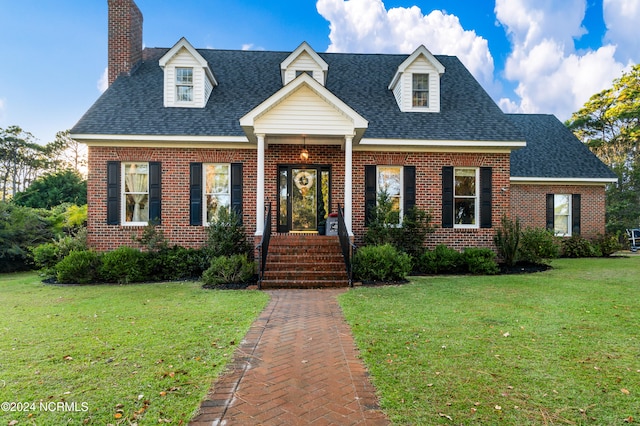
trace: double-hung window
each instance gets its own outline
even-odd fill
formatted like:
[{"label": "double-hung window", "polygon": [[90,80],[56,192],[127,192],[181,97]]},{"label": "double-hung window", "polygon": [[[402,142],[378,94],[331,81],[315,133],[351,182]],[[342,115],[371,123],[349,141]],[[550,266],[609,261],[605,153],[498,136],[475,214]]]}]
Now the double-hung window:
[{"label": "double-hung window", "polygon": [[477,227],[479,214],[478,183],[479,180],[477,168],[454,168],[454,227],[461,228],[469,227],[473,228]]},{"label": "double-hung window", "polygon": [[177,67],[175,73],[176,71],[176,102],[193,102],[193,68],[189,68]]},{"label": "double-hung window", "polygon": [[554,194],[554,234],[558,236],[571,236],[571,222],[572,224],[571,215],[571,194]]},{"label": "double-hung window", "polygon": [[205,218],[208,223],[215,222],[218,218],[221,210],[225,209],[228,213],[231,205],[231,187],[230,164],[203,164],[204,182],[204,198],[206,201],[203,205]]},{"label": "double-hung window", "polygon": [[390,204],[391,210],[389,220],[392,223],[400,224],[402,222],[403,190],[403,166],[377,166],[377,191],[378,197],[384,196]]},{"label": "double-hung window", "polygon": [[122,198],[124,201],[122,204],[124,224],[129,225],[147,225],[149,218],[149,163],[145,162],[126,162],[122,164],[122,190],[123,188]]},{"label": "double-hung window", "polygon": [[412,74],[412,107],[420,107],[429,108],[429,74]]}]

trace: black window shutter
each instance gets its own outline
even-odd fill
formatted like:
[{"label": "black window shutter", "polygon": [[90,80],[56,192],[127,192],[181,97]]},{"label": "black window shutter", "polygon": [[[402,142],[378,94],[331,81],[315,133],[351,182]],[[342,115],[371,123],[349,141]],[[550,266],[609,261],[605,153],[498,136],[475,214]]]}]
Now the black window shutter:
[{"label": "black window shutter", "polygon": [[376,184],[376,165],[366,165],[365,168],[365,227],[369,224],[371,217],[372,213],[376,206],[377,201]]},{"label": "black window shutter", "polygon": [[404,204],[403,206],[404,214],[407,214],[410,210],[414,208],[416,204],[416,166],[404,166],[403,170],[404,186],[403,190]]},{"label": "black window shutter", "polygon": [[442,228],[453,228],[454,223],[454,168],[451,166],[446,166],[442,168]]},{"label": "black window shutter", "polygon": [[120,173],[121,171],[120,162],[114,161],[109,161],[107,164],[107,225],[120,225],[120,200],[121,196],[120,189],[120,182],[121,178]]},{"label": "black window shutter", "polygon": [[203,197],[202,174],[202,163],[190,163],[190,225],[194,226],[198,226],[202,225]]},{"label": "black window shutter", "polygon": [[480,167],[480,228],[492,228],[492,167]]},{"label": "black window shutter", "polygon": [[149,217],[150,223],[157,225],[161,223],[161,162],[149,162]]},{"label": "black window shutter", "polygon": [[581,231],[580,226],[581,228],[581,194],[572,194],[572,235],[579,235]]},{"label": "black window shutter", "polygon": [[242,224],[243,202],[243,163],[231,163],[231,208],[233,212],[235,212],[238,217],[239,223]]},{"label": "black window shutter", "polygon": [[554,194],[546,194],[546,229],[553,232],[554,230],[554,218],[555,214],[554,207]]}]

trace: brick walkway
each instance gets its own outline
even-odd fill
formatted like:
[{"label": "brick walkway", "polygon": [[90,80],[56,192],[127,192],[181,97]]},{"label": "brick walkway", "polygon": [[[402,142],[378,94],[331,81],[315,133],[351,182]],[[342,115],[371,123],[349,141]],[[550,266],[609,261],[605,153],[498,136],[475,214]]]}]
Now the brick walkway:
[{"label": "brick walkway", "polygon": [[356,356],[355,346],[348,326],[337,303],[336,296],[346,289],[328,289],[324,290],[270,290],[271,301],[253,325],[238,349],[227,373],[214,384],[210,393],[201,406],[200,413],[190,424],[194,426],[217,425],[384,425],[391,424],[378,408],[375,391],[368,379],[364,365]]}]

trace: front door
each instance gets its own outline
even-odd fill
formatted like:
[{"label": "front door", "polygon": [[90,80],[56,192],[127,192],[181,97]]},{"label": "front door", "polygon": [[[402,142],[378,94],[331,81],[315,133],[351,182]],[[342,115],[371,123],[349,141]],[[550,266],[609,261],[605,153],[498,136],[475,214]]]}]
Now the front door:
[{"label": "front door", "polygon": [[279,188],[278,207],[278,232],[317,232],[320,225],[324,224],[328,213],[327,208],[330,204],[329,195],[330,181],[330,166],[302,165],[281,165],[278,169]]}]

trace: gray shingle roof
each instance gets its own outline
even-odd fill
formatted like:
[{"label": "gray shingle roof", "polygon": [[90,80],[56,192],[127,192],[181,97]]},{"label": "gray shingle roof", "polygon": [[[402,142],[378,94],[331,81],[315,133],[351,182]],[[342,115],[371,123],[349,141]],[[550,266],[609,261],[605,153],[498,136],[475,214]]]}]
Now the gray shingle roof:
[{"label": "gray shingle roof", "polygon": [[535,114],[506,114],[525,136],[527,144],[525,148],[516,150],[511,153],[511,177],[558,178],[615,179],[616,175],[579,140],[575,137],[571,131],[553,115]]},{"label": "gray shingle roof", "polygon": [[[85,114],[71,131],[72,134],[179,135],[208,136],[245,136],[238,120],[244,115],[282,87],[280,64],[291,52],[241,51],[198,49],[199,53],[207,60],[219,83],[204,109],[163,107],[163,72],[157,62],[169,49],[145,49],[145,60],[131,75],[118,78]],[[447,68],[441,79],[441,113],[402,113],[388,87],[398,67],[408,55],[323,53],[319,55],[330,65],[325,87],[368,120],[369,126],[364,137],[377,138],[444,140],[511,141],[523,140],[523,136],[457,58],[449,56],[435,56]]]}]

